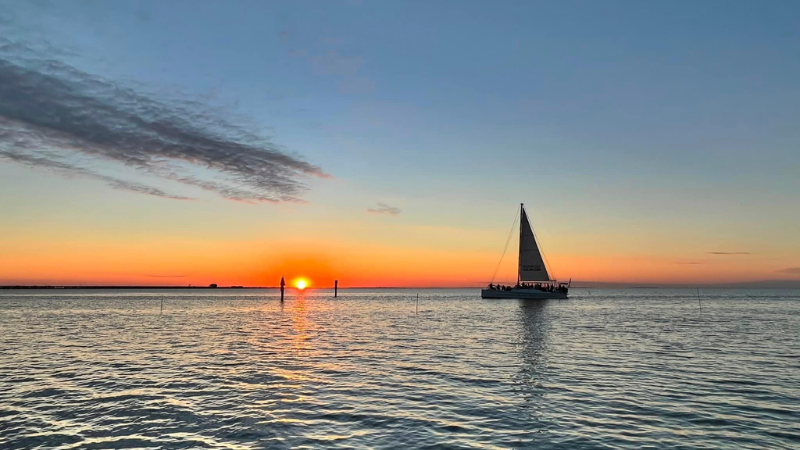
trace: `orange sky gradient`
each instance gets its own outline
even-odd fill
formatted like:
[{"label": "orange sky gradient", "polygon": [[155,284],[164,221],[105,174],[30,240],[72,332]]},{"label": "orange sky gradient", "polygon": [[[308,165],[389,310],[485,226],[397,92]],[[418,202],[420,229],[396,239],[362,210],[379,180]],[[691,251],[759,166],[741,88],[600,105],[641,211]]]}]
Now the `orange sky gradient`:
[{"label": "orange sky gradient", "polygon": [[[0,284],[49,285],[183,285],[204,286],[214,282],[220,285],[277,286],[282,275],[292,287],[297,277],[308,278],[311,287],[331,287],[337,278],[341,287],[469,287],[485,285],[491,281],[502,250],[486,251],[390,246],[352,242],[339,244],[295,241],[281,244],[267,241],[200,242],[188,240],[107,243],[94,241],[54,242],[36,242],[19,245],[6,242],[5,249],[15,252],[15,258],[0,258]],[[646,255],[618,255],[610,256],[553,253],[548,255],[549,265],[560,280],[593,281],[631,283],[692,283],[703,284],[779,278],[769,261],[761,261],[762,271],[753,271],[754,255],[701,255],[695,259],[677,260],[671,257]],[[512,283],[515,279],[516,248],[509,248],[494,282]]]}]

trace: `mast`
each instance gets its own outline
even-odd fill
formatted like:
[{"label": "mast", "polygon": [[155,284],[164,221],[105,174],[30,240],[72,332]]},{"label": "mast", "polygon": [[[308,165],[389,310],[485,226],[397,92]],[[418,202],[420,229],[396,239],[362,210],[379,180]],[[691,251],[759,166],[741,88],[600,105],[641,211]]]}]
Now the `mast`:
[{"label": "mast", "polygon": [[518,248],[518,276],[517,285],[521,284],[521,275],[522,265],[521,267],[522,246],[523,238],[522,240],[523,233],[522,218],[524,214],[524,203],[520,203],[520,224],[519,228],[520,236]]}]

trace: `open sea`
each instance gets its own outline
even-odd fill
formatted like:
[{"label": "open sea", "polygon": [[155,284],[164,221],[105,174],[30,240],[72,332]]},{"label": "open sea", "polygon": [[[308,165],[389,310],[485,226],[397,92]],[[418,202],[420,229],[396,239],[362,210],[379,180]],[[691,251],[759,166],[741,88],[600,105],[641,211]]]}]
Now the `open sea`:
[{"label": "open sea", "polygon": [[0,448],[229,448],[665,448],[800,449],[800,291],[700,289],[700,299],[694,289],[571,289],[569,301],[480,300],[478,290],[342,290],[336,300],[330,291],[309,291],[303,296],[289,295],[282,305],[275,290],[82,290],[0,291]]}]

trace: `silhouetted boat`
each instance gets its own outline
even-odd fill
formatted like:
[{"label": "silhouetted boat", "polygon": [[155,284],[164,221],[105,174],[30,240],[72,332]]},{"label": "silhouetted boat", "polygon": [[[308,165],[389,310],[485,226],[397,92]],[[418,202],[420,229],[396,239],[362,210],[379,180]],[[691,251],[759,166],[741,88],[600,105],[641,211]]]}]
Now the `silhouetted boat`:
[{"label": "silhouetted boat", "polygon": [[481,290],[481,298],[495,299],[567,299],[569,283],[560,283],[554,279],[550,279],[548,269],[528,218],[523,204],[520,204],[520,232],[518,262],[518,280],[516,286],[496,286],[491,282],[488,289]]}]

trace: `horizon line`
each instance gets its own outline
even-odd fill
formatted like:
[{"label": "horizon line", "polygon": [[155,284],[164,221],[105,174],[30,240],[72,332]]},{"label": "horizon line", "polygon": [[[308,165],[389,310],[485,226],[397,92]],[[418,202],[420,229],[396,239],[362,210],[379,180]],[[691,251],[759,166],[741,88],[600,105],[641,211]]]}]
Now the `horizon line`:
[{"label": "horizon line", "polygon": [[[684,287],[688,288],[701,287],[724,287],[761,284],[796,283],[800,288],[800,279],[769,279],[761,280],[730,282],[706,283],[701,284],[680,282],[672,283],[625,282],[603,281],[573,281],[574,288],[620,287],[637,288]],[[0,290],[29,289],[238,289],[280,289],[280,286],[255,286],[233,285],[224,286],[200,285],[90,285],[45,284],[41,285],[31,285],[15,284],[13,285],[0,285]],[[352,289],[480,289],[483,285],[471,285],[467,286],[351,286],[345,287],[339,286],[339,290]],[[335,286],[324,286],[316,287],[310,286],[305,290],[326,289],[335,290]],[[297,290],[297,288],[287,286],[286,290]]]}]

